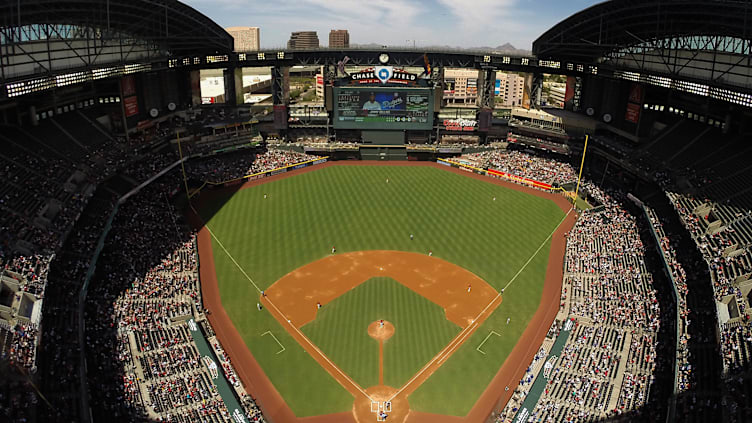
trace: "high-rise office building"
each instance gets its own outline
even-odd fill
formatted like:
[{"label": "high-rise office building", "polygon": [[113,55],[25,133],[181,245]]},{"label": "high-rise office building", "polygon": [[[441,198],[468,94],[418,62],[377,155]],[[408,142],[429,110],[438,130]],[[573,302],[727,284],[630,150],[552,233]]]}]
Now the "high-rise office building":
[{"label": "high-rise office building", "polygon": [[[477,70],[472,69],[445,69],[445,84],[444,99],[447,106],[466,105],[475,105],[478,97],[478,92],[479,74]],[[525,78],[517,74],[497,72],[496,77],[494,94],[496,98],[496,105],[504,107],[520,107],[522,103],[524,90]]]},{"label": "high-rise office building", "polygon": [[444,97],[447,105],[475,105],[477,97],[477,91],[479,72],[474,69],[446,69],[444,77],[445,83]]},{"label": "high-rise office building", "polygon": [[315,49],[319,47],[319,40],[316,31],[299,31],[297,32],[292,32],[292,33],[287,45],[288,49]]},{"label": "high-rise office building", "polygon": [[260,42],[260,29],[257,27],[230,27],[225,30],[234,38],[234,51],[239,52],[258,51]]},{"label": "high-rise office building", "polygon": [[329,34],[329,48],[349,48],[349,34],[348,30],[331,30]]},{"label": "high-rise office building", "polygon": [[496,79],[495,94],[497,98],[496,104],[505,107],[521,107],[523,102],[525,83],[525,79],[524,77],[514,73],[496,73]]}]

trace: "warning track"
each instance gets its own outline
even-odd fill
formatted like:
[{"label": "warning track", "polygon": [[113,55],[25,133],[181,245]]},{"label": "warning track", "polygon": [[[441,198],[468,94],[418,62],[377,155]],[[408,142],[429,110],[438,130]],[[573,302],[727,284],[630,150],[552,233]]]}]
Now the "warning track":
[{"label": "warning track", "polygon": [[[491,382],[467,416],[463,417],[441,416],[411,411],[403,416],[392,414],[389,420],[413,422],[480,422],[487,418],[493,410],[498,410],[508,401],[524,371],[541,344],[558,310],[562,280],[566,233],[573,227],[576,217],[575,213],[569,213],[551,237],[548,267],[541,302],[538,309],[514,348]],[[202,294],[205,307],[211,311],[208,318],[225,350],[231,356],[236,369],[247,390],[258,402],[267,418],[274,423],[301,422],[311,423],[338,422],[357,422],[356,413],[342,413],[302,418],[297,418],[268,378],[247,347],[222,306],[214,264],[211,235],[198,216],[189,212],[189,218],[198,229],[198,244],[200,260],[200,273]],[[459,313],[464,318],[463,331],[423,369],[399,391],[390,390],[389,394],[396,400],[409,394],[446,360],[469,336],[478,326],[477,322],[468,324],[466,314]],[[564,197],[444,166],[433,163],[410,163],[390,162],[388,166],[429,166],[460,174],[554,201],[566,213],[572,207]],[[378,166],[384,164],[379,162],[352,162],[330,163],[301,169],[246,183],[243,188],[277,180],[331,166]],[[296,332],[307,318],[294,318],[286,329]],[[361,388],[357,396],[370,403],[370,396],[362,394]],[[490,310],[502,301],[499,294],[497,304],[487,302]],[[340,373],[339,369],[323,366],[331,373]],[[448,309],[446,317],[453,321],[456,317],[451,317]],[[473,284],[473,292],[482,285]],[[366,389],[367,393],[375,394],[374,389]],[[309,307],[313,312],[315,319],[315,307]],[[323,362],[329,361],[321,354]],[[278,321],[283,315],[280,310]],[[306,343],[298,340],[304,347]]]}]

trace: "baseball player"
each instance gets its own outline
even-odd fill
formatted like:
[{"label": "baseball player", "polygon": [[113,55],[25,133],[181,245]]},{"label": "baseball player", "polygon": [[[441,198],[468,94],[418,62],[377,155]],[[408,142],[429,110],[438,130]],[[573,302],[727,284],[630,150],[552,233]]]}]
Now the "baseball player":
[{"label": "baseball player", "polygon": [[432,250],[428,250],[430,251],[428,253],[429,257],[432,256]]},{"label": "baseball player", "polygon": [[317,302],[316,307],[317,305],[317,310],[321,308],[322,306],[320,302]]},{"label": "baseball player", "polygon": [[380,327],[383,328],[384,326],[384,321],[382,318],[379,323]]},{"label": "baseball player", "polygon": [[335,254],[336,250],[335,246],[333,246],[331,252],[333,254]]},{"label": "baseball player", "polygon": [[257,308],[260,312],[262,309],[262,307],[260,303],[257,303]]},{"label": "baseball player", "polygon": [[467,293],[470,293],[471,291],[471,287],[472,289],[470,282],[467,287]]},{"label": "baseball player", "polygon": [[410,234],[410,240],[413,240],[414,237],[413,234]]}]

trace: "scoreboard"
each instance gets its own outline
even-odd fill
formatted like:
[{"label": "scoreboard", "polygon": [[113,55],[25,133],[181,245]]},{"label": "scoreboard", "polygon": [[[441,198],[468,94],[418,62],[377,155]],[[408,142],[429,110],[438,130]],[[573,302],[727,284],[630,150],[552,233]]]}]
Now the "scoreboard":
[{"label": "scoreboard", "polygon": [[423,88],[356,87],[335,87],[333,91],[334,103],[334,129],[386,129],[409,130],[431,130],[433,122],[433,97],[431,89]]}]

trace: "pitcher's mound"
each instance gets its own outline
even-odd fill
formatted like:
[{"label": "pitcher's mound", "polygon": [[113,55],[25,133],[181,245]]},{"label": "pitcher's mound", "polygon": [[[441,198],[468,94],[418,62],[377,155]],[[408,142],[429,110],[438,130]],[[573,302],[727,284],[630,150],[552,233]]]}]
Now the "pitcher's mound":
[{"label": "pitcher's mound", "polygon": [[381,324],[381,319],[372,323],[368,327],[368,332],[369,336],[370,336],[378,341],[385,341],[391,337],[394,333],[395,329],[393,325],[389,322],[385,320],[383,322],[383,327]]}]

